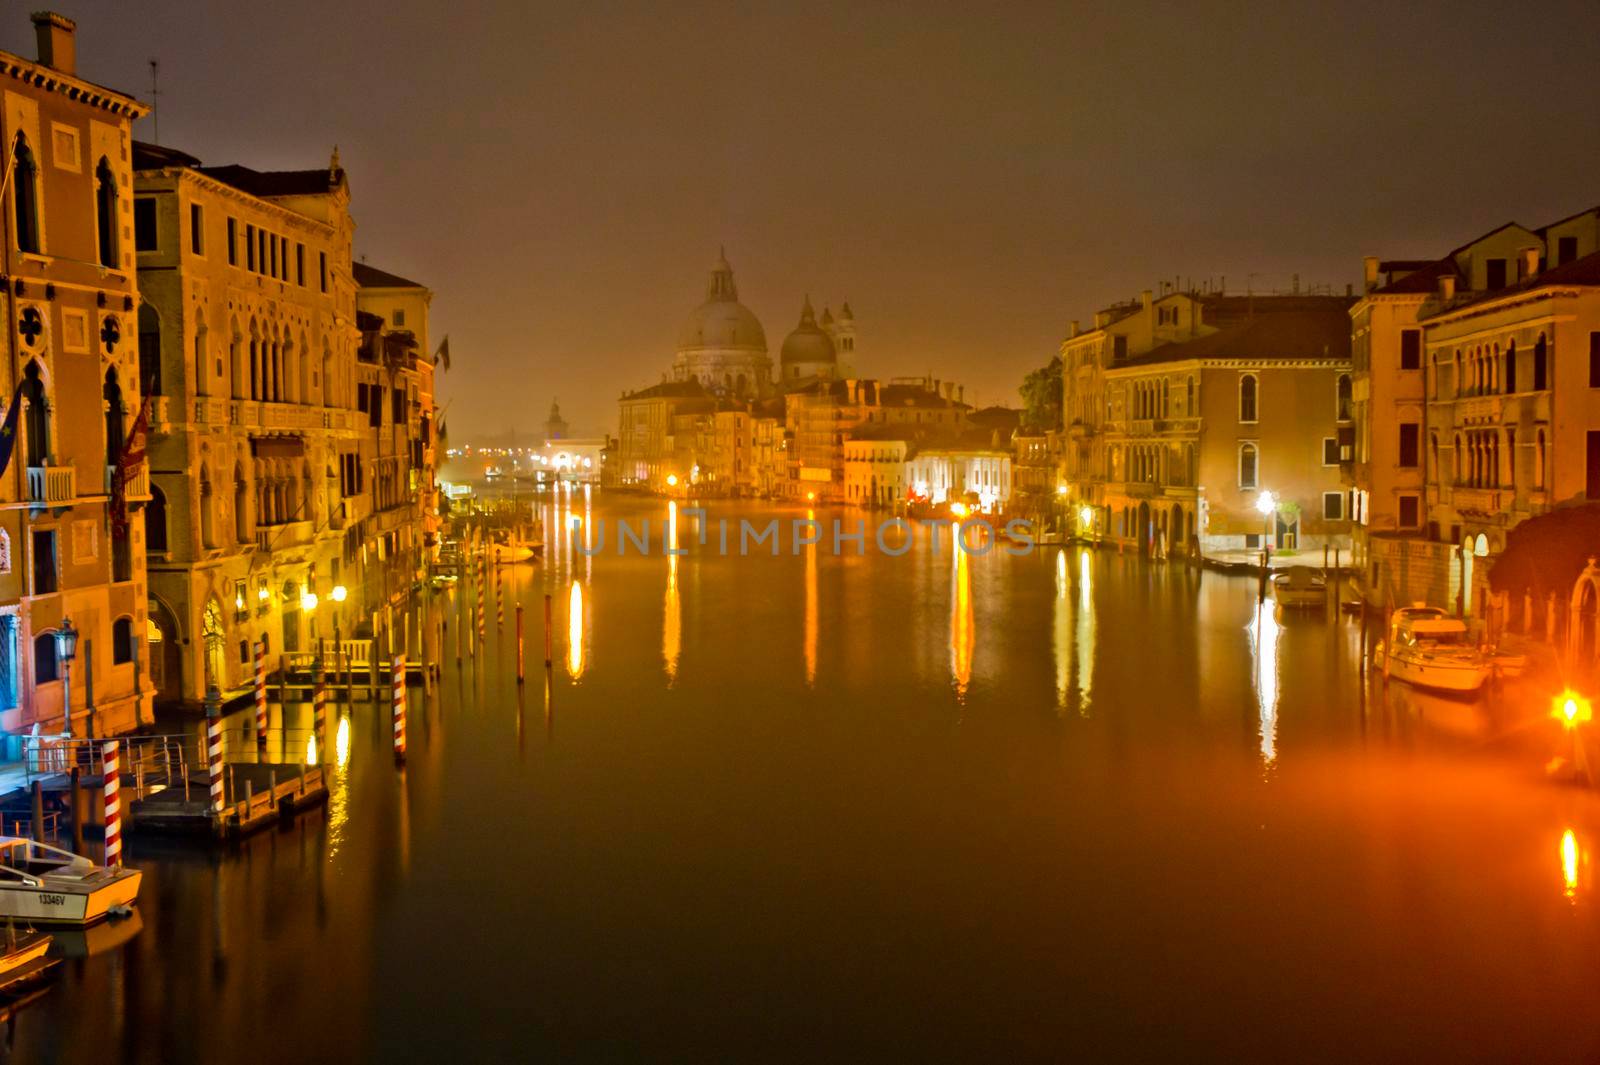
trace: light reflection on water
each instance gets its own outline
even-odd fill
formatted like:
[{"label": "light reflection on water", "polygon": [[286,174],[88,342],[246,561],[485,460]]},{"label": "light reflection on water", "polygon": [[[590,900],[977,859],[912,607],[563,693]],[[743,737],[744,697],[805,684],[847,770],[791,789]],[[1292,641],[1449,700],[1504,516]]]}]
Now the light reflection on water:
[{"label": "light reflection on water", "polygon": [[1279,700],[1279,643],[1281,635],[1281,625],[1276,616],[1273,604],[1266,602],[1259,605],[1249,627],[1254,665],[1255,690],[1259,713],[1260,754],[1264,764],[1270,766],[1276,761]]},{"label": "light reflection on water", "polygon": [[[618,559],[611,547],[578,572],[551,537],[551,559],[507,583],[537,620],[550,593],[569,642],[540,678],[546,727],[521,733],[509,626],[422,697],[405,770],[395,768],[385,714],[362,700],[336,711],[328,808],[215,855],[134,835],[127,857],[146,871],[143,930],[126,946],[64,967],[56,990],[19,1016],[15,1061],[495,1060],[510,1045],[531,1056],[755,1059],[823,1016],[829,1041],[864,1059],[1189,1059],[1202,1044],[1229,1061],[1263,1058],[1263,1046],[1318,1046],[1330,1060],[1402,1060],[1420,1044],[1442,1059],[1524,1060],[1532,1028],[1551,1059],[1588,1060],[1600,1044],[1571,1019],[1573,989],[1587,986],[1600,945],[1585,846],[1600,819],[1590,795],[1541,784],[1542,752],[1495,741],[1472,703],[1435,707],[1374,685],[1363,717],[1345,620],[1257,615],[1254,582],[1074,548],[1036,557],[931,555],[923,536],[903,559],[836,557],[826,550],[724,560],[699,551],[667,560],[665,621],[660,553]],[[596,496],[596,523],[612,508],[675,525],[675,506]],[[438,600],[459,632],[475,598],[463,589]],[[291,704],[287,725],[304,729],[311,708]],[[1174,960],[1205,978],[1173,982]],[[996,1029],[1022,1008],[1029,1024]]]}]

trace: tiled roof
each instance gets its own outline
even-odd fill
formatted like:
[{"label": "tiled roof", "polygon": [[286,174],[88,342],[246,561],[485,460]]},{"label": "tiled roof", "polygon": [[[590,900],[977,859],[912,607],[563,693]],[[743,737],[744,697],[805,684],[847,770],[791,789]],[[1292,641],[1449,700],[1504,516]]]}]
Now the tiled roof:
[{"label": "tiled roof", "polygon": [[335,172],[326,167],[316,169],[283,171],[258,171],[240,165],[232,164],[223,166],[196,168],[200,173],[252,195],[265,198],[326,193],[337,187],[342,177],[342,172]]},{"label": "tiled roof", "polygon": [[1312,309],[1267,310],[1211,334],[1191,340],[1164,345],[1119,365],[1132,366],[1197,359],[1296,359],[1311,358],[1348,359],[1350,355],[1350,326],[1348,308],[1354,300],[1339,298],[1322,298],[1323,306]]},{"label": "tiled roof", "polygon": [[1549,287],[1574,286],[1600,286],[1600,251],[1550,269],[1505,288],[1477,294],[1471,298],[1453,303],[1425,316],[1425,320],[1453,313],[1463,308],[1521,293]]},{"label": "tiled roof", "polygon": [[361,261],[353,263],[352,274],[359,288],[406,288],[425,289],[424,285],[369,265]]},{"label": "tiled roof", "polygon": [[623,400],[666,398],[700,398],[709,395],[698,380],[691,379],[687,381],[665,381],[657,385],[622,395]]}]

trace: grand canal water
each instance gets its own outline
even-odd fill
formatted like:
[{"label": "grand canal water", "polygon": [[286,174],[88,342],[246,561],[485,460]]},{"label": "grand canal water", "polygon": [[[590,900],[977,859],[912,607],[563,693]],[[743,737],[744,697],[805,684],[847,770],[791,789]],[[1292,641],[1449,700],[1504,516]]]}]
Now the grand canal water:
[{"label": "grand canal water", "polygon": [[[1540,767],[1557,741],[1513,691],[1498,712],[1361,683],[1352,622],[1257,612],[1253,581],[1078,550],[954,557],[921,539],[902,557],[821,550],[722,558],[679,516],[684,557],[555,554],[545,565],[521,567],[506,592],[528,606],[529,680],[514,683],[511,608],[497,633],[491,588],[487,645],[458,667],[448,650],[436,691],[413,690],[408,765],[393,766],[386,713],[360,702],[329,728],[334,792],[328,810],[216,856],[135,836],[126,857],[147,871],[137,933],[122,944],[92,942],[5,1032],[12,1061],[89,1063],[617,1060],[1485,1060],[1593,1061],[1600,1041],[1590,1005],[1600,968],[1593,848],[1600,844],[1600,808],[1590,794],[1545,783]],[[572,509],[590,521],[668,517],[664,501],[577,496]],[[546,679],[539,646],[545,593],[555,601],[555,665]],[[453,627],[472,589],[465,584],[438,603]],[[767,513],[726,504],[711,519]]]}]

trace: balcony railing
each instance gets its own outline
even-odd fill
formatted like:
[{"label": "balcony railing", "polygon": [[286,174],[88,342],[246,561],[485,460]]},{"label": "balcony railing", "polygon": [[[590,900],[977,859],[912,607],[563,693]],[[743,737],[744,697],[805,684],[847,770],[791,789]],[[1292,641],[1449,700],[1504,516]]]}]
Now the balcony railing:
[{"label": "balcony railing", "polygon": [[71,466],[53,467],[27,467],[27,482],[28,502],[38,505],[55,506],[69,505],[76,499],[76,468]]},{"label": "balcony railing", "polygon": [[312,541],[314,528],[313,523],[308,520],[258,527],[256,534],[257,546],[259,550],[270,552],[304,546]]},{"label": "balcony railing", "polygon": [[1513,501],[1514,493],[1512,489],[1470,487],[1457,485],[1452,491],[1450,500],[1457,512],[1487,515],[1496,515]]}]

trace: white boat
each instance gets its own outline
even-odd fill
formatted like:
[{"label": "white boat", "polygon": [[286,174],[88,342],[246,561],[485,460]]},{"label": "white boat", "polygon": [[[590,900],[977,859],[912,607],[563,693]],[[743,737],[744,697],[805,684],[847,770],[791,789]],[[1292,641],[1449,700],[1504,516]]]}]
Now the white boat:
[{"label": "white boat", "polygon": [[133,905],[138,893],[143,873],[135,869],[99,867],[86,858],[52,846],[18,837],[0,837],[0,919],[14,919],[35,922],[87,925]]},{"label": "white boat", "polygon": [[1295,566],[1272,576],[1272,583],[1274,598],[1280,606],[1288,608],[1297,607],[1320,607],[1326,604],[1326,583],[1322,576],[1309,567]]},{"label": "white boat", "polygon": [[1387,675],[1417,686],[1452,692],[1477,692],[1491,675],[1491,660],[1471,643],[1466,625],[1440,608],[1420,606],[1399,609],[1393,614],[1387,639],[1379,642],[1374,651],[1374,663],[1382,668],[1387,660]]}]

